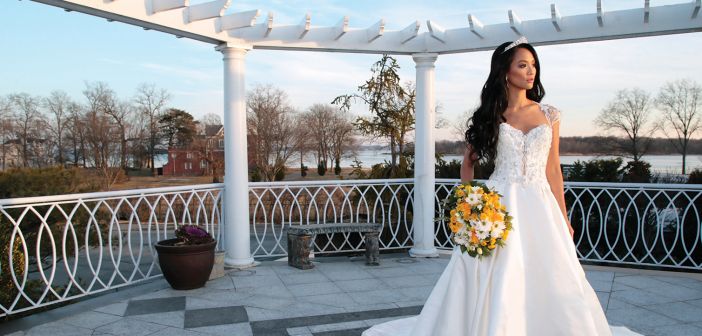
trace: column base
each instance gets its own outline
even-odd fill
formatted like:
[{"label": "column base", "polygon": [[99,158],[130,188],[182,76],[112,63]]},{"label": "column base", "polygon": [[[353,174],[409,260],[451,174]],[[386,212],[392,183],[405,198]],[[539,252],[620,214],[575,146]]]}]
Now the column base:
[{"label": "column base", "polygon": [[246,258],[231,258],[225,257],[224,264],[225,262],[225,268],[230,269],[244,269],[254,267],[260,264],[260,262],[256,262],[252,257]]},{"label": "column base", "polygon": [[431,249],[421,249],[414,247],[409,250],[409,253],[410,257],[417,258],[435,258],[439,257],[438,250],[434,247],[429,248]]}]

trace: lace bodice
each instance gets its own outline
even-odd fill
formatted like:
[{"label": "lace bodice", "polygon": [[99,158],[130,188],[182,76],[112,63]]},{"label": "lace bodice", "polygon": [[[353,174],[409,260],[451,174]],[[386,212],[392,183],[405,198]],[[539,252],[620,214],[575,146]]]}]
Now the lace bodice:
[{"label": "lace bodice", "polygon": [[552,125],[560,120],[560,112],[555,108],[549,105],[538,103],[541,109],[548,119],[548,123],[537,126],[525,133],[506,123],[501,123],[499,129],[499,136],[497,146],[497,152],[495,160],[495,169],[489,180],[509,183],[528,184],[536,184],[547,183],[545,171],[552,140]]}]

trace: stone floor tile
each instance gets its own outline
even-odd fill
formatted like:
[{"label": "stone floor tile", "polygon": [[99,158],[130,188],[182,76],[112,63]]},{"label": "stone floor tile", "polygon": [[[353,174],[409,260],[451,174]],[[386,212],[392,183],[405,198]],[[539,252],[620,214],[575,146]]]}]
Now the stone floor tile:
[{"label": "stone floor tile", "polygon": [[98,312],[91,311],[89,312],[83,313],[71,316],[62,320],[61,321],[67,324],[88,329],[94,329],[103,325],[111,323],[122,318],[120,316]]},{"label": "stone floor tile", "polygon": [[124,318],[114,322],[95,329],[96,332],[108,333],[117,336],[142,336],[149,335],[166,328],[168,326],[148,322],[133,318]]},{"label": "stone floor tile", "polygon": [[416,274],[414,268],[406,267],[394,267],[390,268],[386,268],[371,270],[373,269],[365,270],[372,275],[379,278],[386,277],[393,277],[410,276]]},{"label": "stone floor tile", "polygon": [[634,305],[611,297],[611,293],[608,301],[608,305],[606,309],[604,310],[617,309],[627,309],[633,307],[639,307],[636,305]]},{"label": "stone floor tile", "polygon": [[287,328],[286,330],[289,336],[311,336],[312,334],[308,327],[304,326],[306,327],[301,327]]},{"label": "stone floor tile", "polygon": [[625,309],[609,309],[606,314],[607,318],[611,325],[621,325],[629,327],[637,326],[647,328],[659,326],[680,324],[678,323],[680,322],[652,311],[637,307]]},{"label": "stone floor tile", "polygon": [[25,332],[25,335],[30,336],[83,336],[83,335],[87,336],[92,334],[93,330],[72,325],[67,324],[62,322],[52,322],[34,327]]},{"label": "stone floor tile", "polygon": [[610,293],[606,292],[596,292],[596,294],[598,297],[602,309],[606,311],[608,307],[610,297]]},{"label": "stone floor tile", "polygon": [[685,322],[702,322],[702,308],[683,302],[671,302],[673,303],[668,303],[652,305],[648,305],[643,307],[669,317],[673,319]]},{"label": "stone floor tile", "polygon": [[212,289],[234,289],[235,287],[233,281],[231,277],[224,276],[216,279],[210,280],[206,283],[206,284],[205,288]]},{"label": "stone floor tile", "polygon": [[424,275],[409,275],[411,276],[391,277],[386,277],[378,278],[386,284],[391,288],[413,287],[428,286],[428,285],[433,286],[435,285],[435,279],[431,278]]},{"label": "stone floor tile", "polygon": [[296,285],[288,285],[287,287],[294,297],[317,295],[329,294],[336,293],[340,293],[343,291],[332,282],[327,282],[323,283],[302,284]]},{"label": "stone floor tile", "polygon": [[679,324],[677,325],[661,326],[650,328],[652,332],[651,336],[698,336],[702,335],[702,328],[698,326],[691,324]]},{"label": "stone floor tile", "polygon": [[658,304],[679,301],[675,299],[641,290],[623,290],[621,291],[613,291],[610,297],[616,299],[632,304],[639,306],[643,305]]},{"label": "stone floor tile", "polygon": [[204,309],[188,310],[185,311],[184,322],[184,328],[194,328],[237,323],[248,322],[249,320],[246,309],[242,306],[233,306],[229,307],[209,308]]},{"label": "stone floor tile", "polygon": [[397,288],[396,290],[404,297],[400,300],[394,302],[409,301],[426,300],[433,289],[433,286],[421,286],[417,287],[413,287]]},{"label": "stone floor tile", "polygon": [[111,304],[101,307],[94,309],[94,311],[118,316],[124,316],[128,303],[129,302],[119,302],[117,303]]},{"label": "stone floor tile", "polygon": [[259,287],[263,286],[267,287],[282,286],[283,284],[280,278],[276,275],[269,275],[265,276],[258,276],[242,277],[238,277],[232,278],[236,289],[248,287]]},{"label": "stone floor tile", "polygon": [[190,330],[198,332],[209,335],[220,336],[253,336],[253,333],[249,324],[250,323],[236,323],[234,324],[220,325],[204,327],[189,329]]},{"label": "stone floor tile", "polygon": [[173,297],[149,299],[137,300],[130,300],[125,311],[125,316],[156,313],[173,311],[184,310],[186,300],[185,296],[180,296],[178,297]]},{"label": "stone floor tile", "polygon": [[613,283],[610,281],[592,280],[588,280],[588,282],[595,291],[606,292],[611,292]]},{"label": "stone floor tile", "polygon": [[349,270],[347,267],[342,269],[334,270],[322,270],[326,277],[333,281],[355,280],[364,279],[369,279],[374,278],[372,274],[364,270],[360,269],[354,270]]},{"label": "stone floor tile", "polygon": [[585,271],[586,277],[589,281],[595,280],[600,281],[607,281],[611,283],[613,281],[615,274],[615,272],[605,271],[596,271],[590,270],[592,271]]},{"label": "stone floor tile", "polygon": [[687,300],[702,299],[702,290],[697,290],[677,285],[668,285],[655,288],[647,288],[642,290],[644,291],[663,296],[676,300],[680,301]]},{"label": "stone floor tile", "polygon": [[329,324],[308,326],[308,329],[314,334],[322,332],[344,330],[362,328],[367,326],[364,321],[351,321],[349,322],[345,322]]},{"label": "stone floor tile", "polygon": [[148,336],[205,336],[209,334],[191,330],[187,330],[179,328],[168,327],[166,328],[161,330]]},{"label": "stone floor tile", "polygon": [[373,290],[386,289],[391,288],[385,282],[379,279],[375,278],[370,278],[368,279],[359,279],[351,280],[335,281],[334,283],[345,292],[353,292]]},{"label": "stone floor tile", "polygon": [[129,318],[137,319],[142,321],[149,322],[172,327],[183,328],[184,322],[184,311],[171,311],[173,312],[168,312],[151,314],[135,315]]},{"label": "stone floor tile", "polygon": [[344,308],[350,306],[355,305],[356,303],[349,294],[345,293],[332,293],[334,294],[315,295],[300,297],[299,300],[316,304],[331,306],[340,308]]},{"label": "stone floor tile", "polygon": [[622,276],[617,275],[614,279],[614,282],[623,284],[632,287],[639,289],[650,288],[659,288],[663,286],[667,285],[667,283],[662,281],[657,280],[649,276],[640,275]]},{"label": "stone floor tile", "polygon": [[385,289],[383,290],[375,290],[371,291],[355,292],[352,297],[357,303],[362,304],[392,303],[402,301],[406,301],[404,295],[395,290],[391,289]]},{"label": "stone floor tile", "polygon": [[319,272],[313,272],[315,273],[303,274],[292,274],[281,276],[280,277],[282,281],[285,285],[308,284],[315,283],[329,282],[329,280],[323,273]]}]

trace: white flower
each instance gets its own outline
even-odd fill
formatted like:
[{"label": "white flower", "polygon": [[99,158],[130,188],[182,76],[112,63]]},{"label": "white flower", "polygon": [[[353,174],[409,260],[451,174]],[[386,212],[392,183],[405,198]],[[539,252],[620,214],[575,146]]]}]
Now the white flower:
[{"label": "white flower", "polygon": [[474,193],[470,193],[465,199],[466,202],[472,206],[474,206],[479,203],[481,202],[481,196],[478,194]]}]

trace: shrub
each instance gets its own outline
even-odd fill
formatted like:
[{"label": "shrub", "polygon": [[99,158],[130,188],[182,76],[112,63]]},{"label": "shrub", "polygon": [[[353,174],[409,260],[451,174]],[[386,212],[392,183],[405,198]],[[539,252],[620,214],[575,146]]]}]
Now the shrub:
[{"label": "shrub", "polygon": [[690,172],[687,183],[690,184],[702,184],[702,170],[698,168],[696,168]]},{"label": "shrub", "polygon": [[257,169],[259,168],[253,168],[249,174],[249,178],[250,182],[260,182],[262,178],[259,170]]},{"label": "shrub", "polygon": [[595,159],[584,162],[579,160],[575,161],[567,177],[568,181],[599,182],[620,182],[620,167],[623,162],[621,158],[616,158],[614,159]]},{"label": "shrub", "polygon": [[639,183],[649,183],[651,180],[651,172],[650,170],[651,166],[648,162],[642,161],[630,161],[622,170],[623,175],[622,178],[622,182]]},{"label": "shrub", "polygon": [[335,159],[335,166],[334,171],[335,175],[340,175],[341,173],[340,161],[337,157],[337,159]]},{"label": "shrub", "polygon": [[317,170],[319,176],[324,176],[326,172],[327,168],[326,165],[326,161],[323,160],[318,163]]},{"label": "shrub", "polygon": [[306,177],[307,175],[308,167],[301,163],[301,170],[300,168],[301,175],[302,177]]},{"label": "shrub", "polygon": [[274,177],[274,180],[277,181],[282,181],[285,177],[286,173],[286,169],[283,165],[283,167],[277,171]]}]

